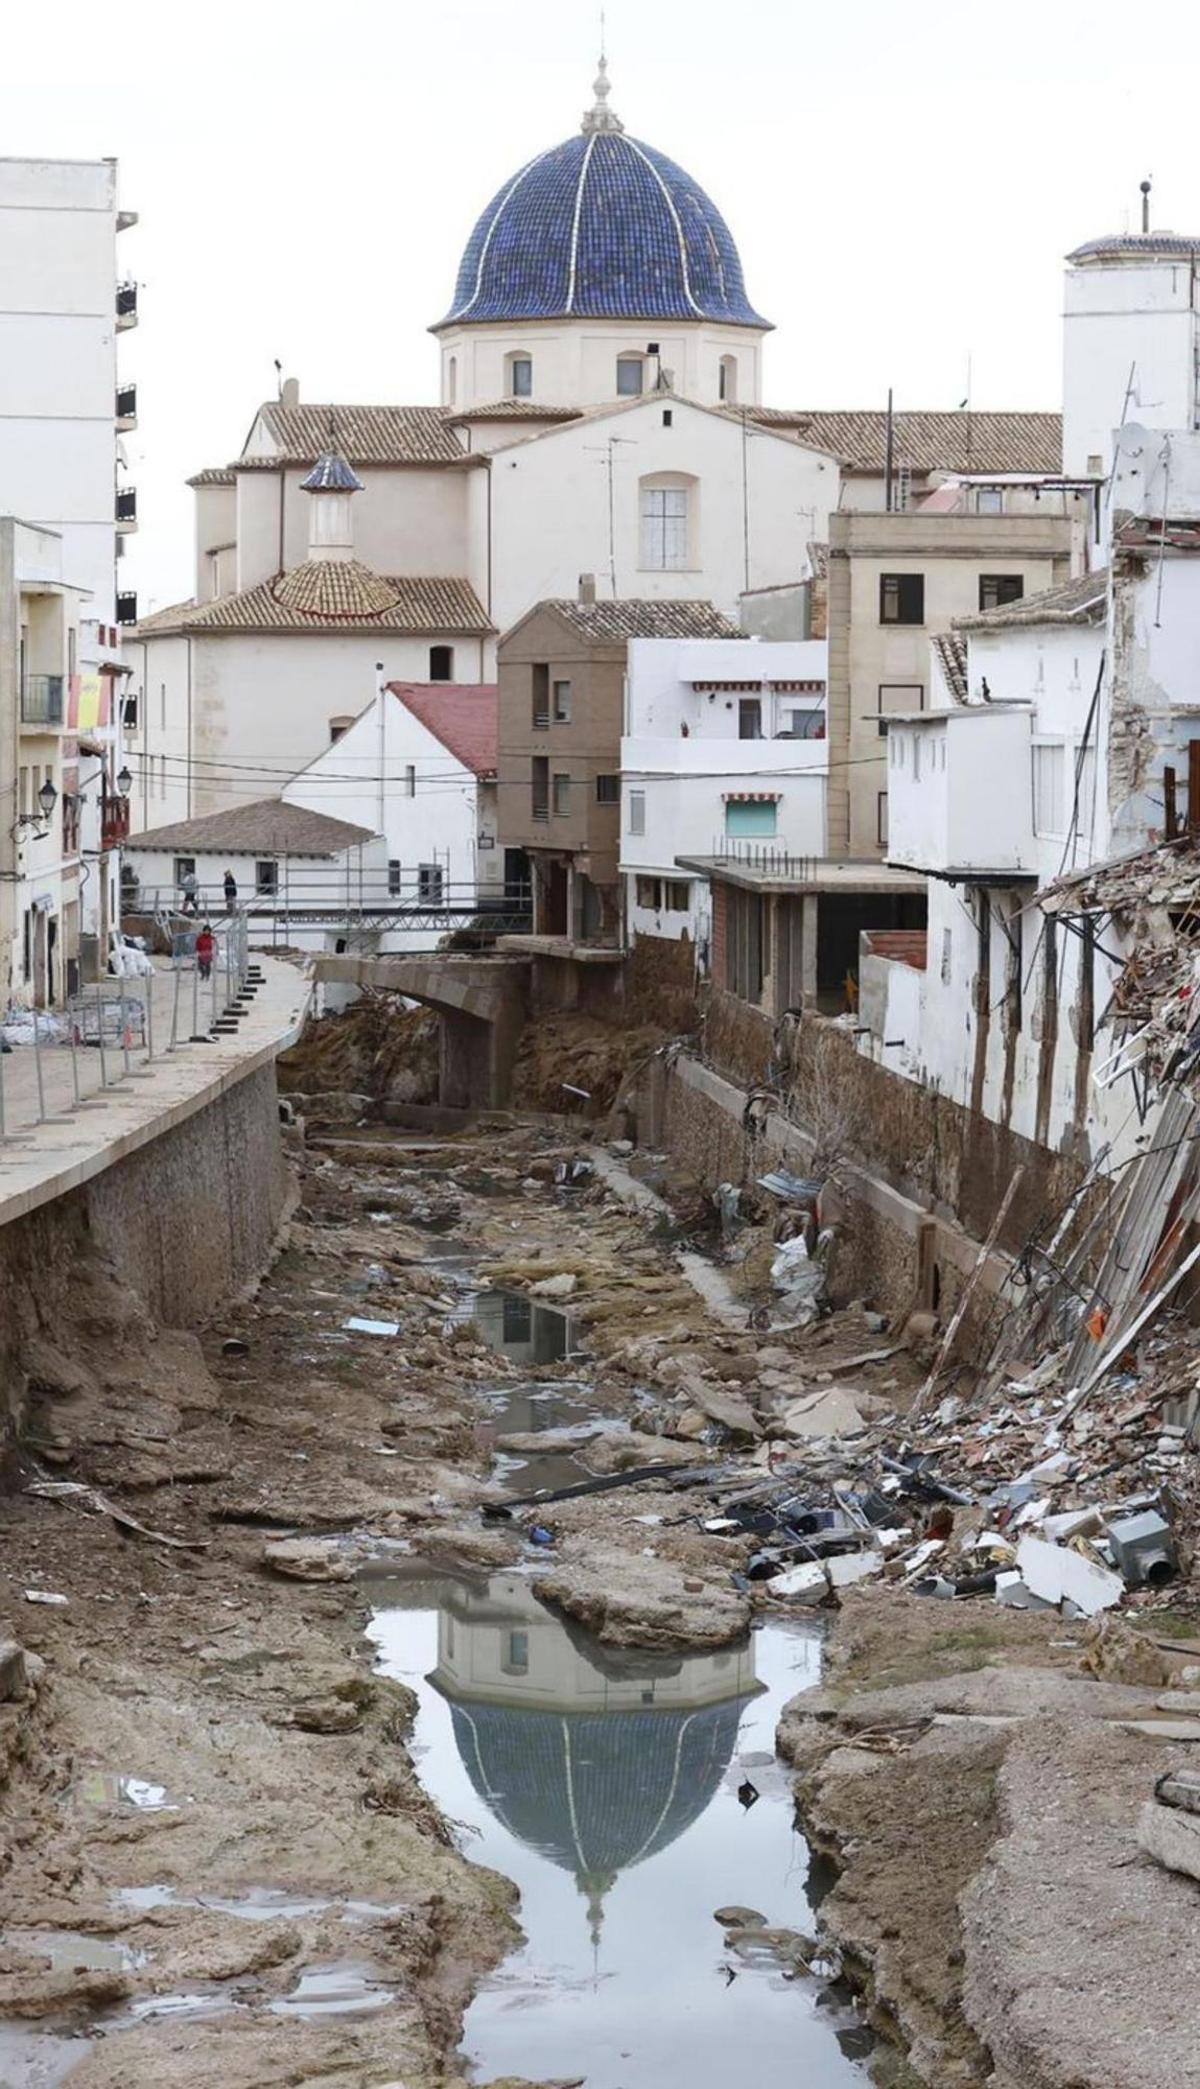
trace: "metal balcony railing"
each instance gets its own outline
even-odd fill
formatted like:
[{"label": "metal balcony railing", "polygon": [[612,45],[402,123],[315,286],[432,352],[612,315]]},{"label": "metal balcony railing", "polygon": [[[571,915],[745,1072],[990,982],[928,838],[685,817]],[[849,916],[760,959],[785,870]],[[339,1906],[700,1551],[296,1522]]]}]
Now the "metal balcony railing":
[{"label": "metal balcony railing", "polygon": [[60,675],[38,674],[26,674],[21,691],[21,722],[28,725],[59,726],[63,723],[64,678]]},{"label": "metal balcony railing", "polygon": [[138,324],[138,284],[131,280],[118,284],[115,295],[115,308],[117,331],[125,330]]},{"label": "metal balcony railing", "polygon": [[115,499],[115,518],[119,529],[131,530],[137,527],[137,492],[135,487],[128,487],[118,490]]},{"label": "metal balcony railing", "polygon": [[137,424],[137,384],[128,384],[117,388],[115,398],[115,420],[118,431],[125,432],[133,430]]},{"label": "metal balcony railing", "polygon": [[138,599],[135,591],[127,591],[116,594],[116,614],[118,626],[128,626],[136,624],[138,617]]}]

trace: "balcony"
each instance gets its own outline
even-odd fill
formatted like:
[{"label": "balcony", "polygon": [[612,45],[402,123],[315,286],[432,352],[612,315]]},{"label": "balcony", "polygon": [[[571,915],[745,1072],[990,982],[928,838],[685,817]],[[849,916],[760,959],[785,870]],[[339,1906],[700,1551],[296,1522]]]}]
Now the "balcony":
[{"label": "balcony", "polygon": [[137,528],[137,493],[135,487],[127,487],[118,491],[115,498],[115,518],[118,535],[126,535],[135,532]]},{"label": "balcony", "polygon": [[115,398],[115,427],[121,433],[133,431],[137,425],[137,384],[127,384],[117,388]]},{"label": "balcony", "polygon": [[1039,873],[1032,804],[1031,710],[1026,704],[994,704],[892,719],[888,727],[887,860],[890,865],[956,881],[985,883],[1035,878]]},{"label": "balcony", "polygon": [[135,591],[117,592],[116,599],[116,616],[118,626],[125,627],[135,625],[138,620],[138,599]]},{"label": "balcony", "polygon": [[64,716],[64,679],[61,675],[27,674],[22,682],[20,710],[21,723],[28,726],[51,729],[61,727]]},{"label": "balcony", "polygon": [[117,332],[130,330],[138,325],[138,287],[135,281],[131,280],[118,284],[115,295],[115,323]]},{"label": "balcony", "polygon": [[101,815],[101,850],[106,851],[112,849],[128,838],[130,827],[130,807],[128,799],[115,795],[106,797],[102,800]]}]

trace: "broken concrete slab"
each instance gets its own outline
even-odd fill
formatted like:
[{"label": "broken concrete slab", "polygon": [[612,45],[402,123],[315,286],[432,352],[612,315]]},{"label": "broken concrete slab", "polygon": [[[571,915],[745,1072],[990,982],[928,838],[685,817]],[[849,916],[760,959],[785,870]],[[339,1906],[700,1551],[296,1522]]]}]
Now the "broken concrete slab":
[{"label": "broken concrete slab", "polygon": [[1029,1590],[1044,1601],[1057,1605],[1069,1599],[1085,1615],[1090,1617],[1119,1603],[1126,1592],[1123,1578],[1067,1547],[1055,1545],[1039,1538],[1025,1536],[1017,1552],[1017,1568]]},{"label": "broken concrete slab", "polygon": [[691,1371],[680,1377],[680,1389],[689,1404],[735,1435],[759,1439],[763,1433],[763,1426],[746,1400],[734,1392],[713,1385]]},{"label": "broken concrete slab", "polygon": [[25,1650],[20,1644],[14,1641],[0,1641],[0,1702],[6,1703],[19,1702],[26,1696],[28,1685]]},{"label": "broken concrete slab", "polygon": [[1143,1852],[1168,1869],[1200,1881],[1200,1817],[1190,1812],[1151,1800],[1142,1808],[1138,1821],[1138,1843]]}]

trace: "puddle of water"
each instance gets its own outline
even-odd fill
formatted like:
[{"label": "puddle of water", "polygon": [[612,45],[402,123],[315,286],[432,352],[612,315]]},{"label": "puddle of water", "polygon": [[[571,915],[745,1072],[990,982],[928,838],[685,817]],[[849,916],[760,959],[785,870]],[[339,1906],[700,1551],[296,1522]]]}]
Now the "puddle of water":
[{"label": "puddle of water", "polygon": [[395,1991],[379,1984],[370,1965],[342,1962],[307,1970],[288,1994],[272,2002],[269,2007],[273,2013],[289,2017],[316,2017],[372,2014],[385,2008],[395,1999]]},{"label": "puddle of water", "polygon": [[[664,1658],[600,1649],[538,1604],[529,1580],[511,1572],[471,1586],[446,1578],[371,1584],[379,1668],[415,1688],[421,1701],[414,1743],[422,1782],[445,1813],[471,1830],[465,1852],[517,1881],[527,1942],[480,1993],[465,2019],[464,2051],[481,2076],[587,2077],[588,2089],[723,2089],[745,2080],[751,2052],[754,2080],[848,2089],[867,2080],[865,2067],[841,2048],[854,2017],[818,2004],[818,1984],[741,1963],[726,1950],[712,1911],[728,1903],[754,1906],[774,1925],[812,1932],[807,1846],[795,1830],[789,1780],[774,1760],[774,1726],[782,1704],[819,1675],[820,1641],[810,1624],[773,1622],[742,1647]],[[747,1809],[737,1795],[748,1777],[760,1795]]]},{"label": "puddle of water", "polygon": [[87,2057],[92,2048],[90,2039],[82,2037],[57,2036],[46,2031],[13,2024],[0,2024],[0,2084],[6,2089],[56,2089]]},{"label": "puddle of water", "polygon": [[206,1990],[158,1994],[137,1999],[130,2004],[124,2021],[141,2022],[162,2017],[191,2020],[225,2014],[240,2006],[227,1987],[215,1986]]},{"label": "puddle of water", "polygon": [[499,1288],[467,1291],[449,1317],[452,1324],[469,1320],[486,1345],[513,1361],[534,1365],[559,1361],[574,1352],[574,1324],[570,1315],[517,1291]]},{"label": "puddle of water", "polygon": [[476,1425],[476,1438],[484,1448],[492,1448],[497,1440],[512,1436],[554,1436],[544,1450],[500,1451],[495,1460],[492,1478],[513,1493],[531,1493],[571,1485],[588,1476],[569,1439],[576,1436],[581,1447],[594,1437],[600,1427],[613,1426],[600,1412],[587,1389],[577,1384],[545,1384],[535,1382],[500,1386],[485,1394],[486,1417]]},{"label": "puddle of water", "polygon": [[165,1883],[117,1889],[114,1897],[121,1905],[140,1911],[149,1911],[165,1905],[209,1910],[248,1920],[260,1920],[278,1917],[299,1918],[324,1912],[339,1904],[327,1897],[305,1897],[288,1893],[286,1889],[252,1888],[238,1898],[204,1894],[185,1894]]},{"label": "puddle of water", "polygon": [[146,1954],[134,1951],[116,1939],[92,1936],[79,1932],[15,1928],[4,1931],[5,1948],[46,1958],[54,1971],[75,1971],[80,1969],[123,1972],[132,1971],[145,1962]]}]

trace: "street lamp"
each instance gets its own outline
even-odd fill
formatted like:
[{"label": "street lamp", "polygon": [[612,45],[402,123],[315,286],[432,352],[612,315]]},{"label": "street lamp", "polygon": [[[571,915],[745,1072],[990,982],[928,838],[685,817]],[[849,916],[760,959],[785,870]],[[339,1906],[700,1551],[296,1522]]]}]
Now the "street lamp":
[{"label": "street lamp", "polygon": [[133,778],[127,765],[122,767],[116,778],[117,791],[124,799],[129,796],[132,786]]},{"label": "street lamp", "polygon": [[38,799],[43,818],[48,821],[52,815],[58,794],[56,788],[48,777],[43,783],[38,793]]}]

